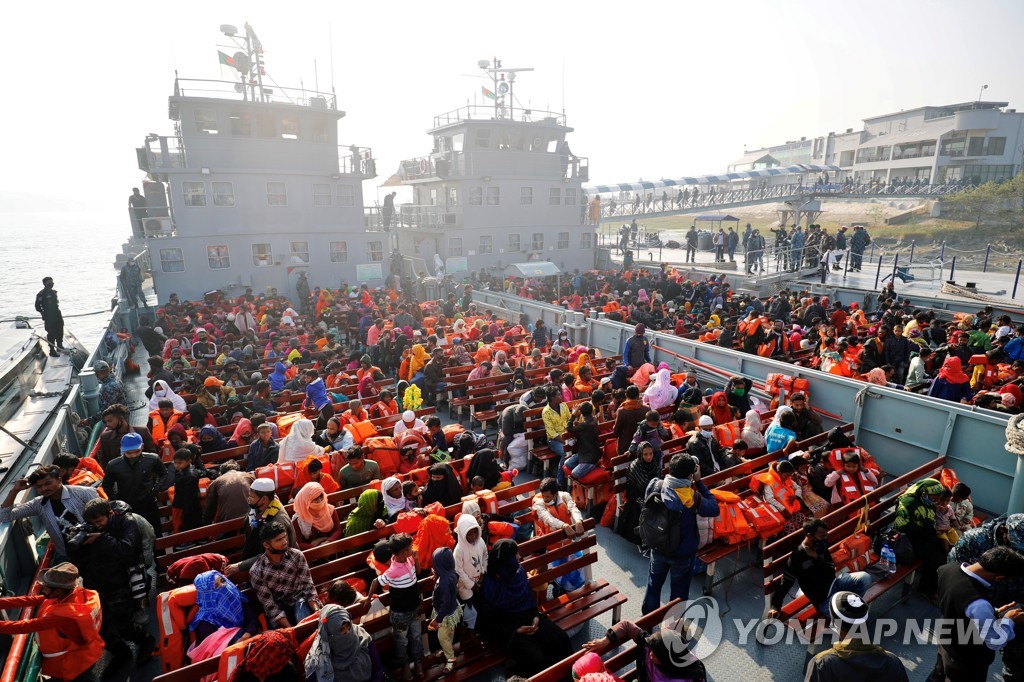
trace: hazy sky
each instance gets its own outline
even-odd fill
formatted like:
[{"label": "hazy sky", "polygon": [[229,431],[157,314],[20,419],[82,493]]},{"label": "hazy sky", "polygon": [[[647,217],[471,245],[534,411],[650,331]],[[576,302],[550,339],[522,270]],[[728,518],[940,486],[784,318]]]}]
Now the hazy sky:
[{"label": "hazy sky", "polygon": [[533,66],[537,71],[519,77],[516,94],[523,105],[567,111],[573,153],[589,157],[592,182],[619,182],[722,171],[747,148],[861,126],[861,118],[922,105],[974,100],[983,84],[990,85],[983,97],[1024,109],[1019,38],[1024,28],[1024,3],[1019,0],[800,2],[571,2],[520,0],[513,2],[258,2],[86,3],[60,1],[7,6],[0,34],[5,91],[0,115],[4,162],[0,167],[0,191],[24,191],[83,199],[96,209],[122,212],[130,187],[141,182],[134,151],[148,132],[171,133],[166,107],[176,68],[182,77],[222,78],[216,52],[225,42],[218,25],[251,23],[263,41],[268,72],[280,85],[314,85],[314,60],[318,60],[320,89],[330,89],[330,35],[333,30],[334,82],[345,117],[340,124],[340,141],[373,147],[381,177],[364,187],[366,202],[372,204],[378,185],[403,159],[429,152],[432,117],[480,98],[477,60],[498,56],[506,66]]}]

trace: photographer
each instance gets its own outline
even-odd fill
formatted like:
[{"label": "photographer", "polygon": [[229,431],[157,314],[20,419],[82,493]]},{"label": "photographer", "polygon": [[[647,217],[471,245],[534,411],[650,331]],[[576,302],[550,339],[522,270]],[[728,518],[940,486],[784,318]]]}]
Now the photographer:
[{"label": "photographer", "polygon": [[155,641],[133,618],[133,612],[146,609],[148,593],[147,577],[142,548],[142,536],[136,517],[124,503],[95,499],[87,503],[83,512],[85,523],[69,536],[68,545],[73,561],[79,568],[85,587],[99,593],[102,610],[102,638],[114,658],[106,670],[110,671],[132,660],[133,656],[128,640],[133,642],[138,646],[137,664],[144,664],[151,657]]},{"label": "photographer", "polygon": [[[43,465],[32,471],[27,478],[17,480],[0,506],[0,523],[8,523],[31,516],[39,516],[54,545],[56,562],[60,562],[69,556],[65,541],[69,531],[83,522],[82,512],[89,501],[99,498],[95,488],[62,484],[60,468],[54,465]],[[36,497],[15,506],[14,499],[19,493],[34,486],[36,490]]]}]

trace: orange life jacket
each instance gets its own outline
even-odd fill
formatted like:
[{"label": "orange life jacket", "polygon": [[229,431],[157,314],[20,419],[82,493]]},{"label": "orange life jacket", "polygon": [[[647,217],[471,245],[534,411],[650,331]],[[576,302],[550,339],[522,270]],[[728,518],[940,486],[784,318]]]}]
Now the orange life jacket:
[{"label": "orange life jacket", "polygon": [[356,444],[362,445],[368,438],[377,437],[377,430],[375,426],[368,421],[359,421],[345,424],[343,428],[351,434]]},{"label": "orange life jacket", "polygon": [[89,470],[78,468],[69,477],[68,484],[77,486],[90,487],[96,489],[100,497],[104,499],[109,499],[102,487],[103,475],[98,475]]},{"label": "orange life jacket", "polygon": [[[567,524],[571,524],[572,520],[567,506],[559,494],[554,505],[549,505],[545,504],[545,509],[554,517]],[[536,532],[536,536],[545,535],[556,531],[548,527],[538,517],[535,524]]]},{"label": "orange life jacket", "polygon": [[63,600],[46,599],[39,606],[37,617],[52,615],[64,617],[74,622],[60,624],[35,633],[42,658],[42,674],[66,680],[75,679],[99,660],[103,653],[104,643],[99,633],[102,620],[102,611],[98,593],[81,587],[77,587]]},{"label": "orange life jacket", "polygon": [[750,486],[753,491],[760,493],[765,486],[773,493],[774,498],[779,501],[791,514],[800,510],[800,502],[798,498],[791,478],[784,483],[781,477],[777,472],[773,463],[767,472],[755,475],[751,480]]},{"label": "orange life jacket", "polygon": [[151,434],[155,443],[159,445],[167,438],[168,431],[184,416],[182,412],[175,411],[169,419],[165,422],[162,417],[159,408],[150,412],[149,415],[152,425]]},{"label": "orange life jacket", "polygon": [[395,400],[388,401],[390,402],[379,401],[372,406],[369,411],[378,418],[383,417],[397,415],[398,413],[398,406]]},{"label": "orange life jacket", "polygon": [[717,500],[719,507],[719,515],[713,519],[713,531],[714,539],[728,544],[739,544],[755,537],[756,533],[747,520],[742,509],[742,499],[735,492],[715,489],[711,489],[711,493]]},{"label": "orange life jacket", "polygon": [[742,431],[742,425],[737,421],[733,421],[724,424],[720,424],[714,427],[715,438],[722,447],[731,447],[740,438]]},{"label": "orange life jacket", "polygon": [[844,504],[846,504],[862,499],[864,495],[874,490],[875,486],[871,482],[867,475],[862,471],[858,471],[856,478],[851,476],[844,470],[840,470],[839,474],[840,478],[838,489],[839,494]]},{"label": "orange life jacket", "polygon": [[830,464],[835,471],[843,471],[843,454],[847,452],[855,452],[859,454],[862,467],[870,471],[877,476],[881,473],[881,469],[877,463],[869,453],[865,449],[856,447],[850,448],[838,448],[831,451],[828,458]]},{"label": "orange life jacket", "polygon": [[188,585],[158,594],[156,606],[158,625],[157,653],[161,660],[161,669],[163,673],[169,673],[187,664],[186,651],[188,647],[188,627],[196,610],[196,588],[192,585]]}]

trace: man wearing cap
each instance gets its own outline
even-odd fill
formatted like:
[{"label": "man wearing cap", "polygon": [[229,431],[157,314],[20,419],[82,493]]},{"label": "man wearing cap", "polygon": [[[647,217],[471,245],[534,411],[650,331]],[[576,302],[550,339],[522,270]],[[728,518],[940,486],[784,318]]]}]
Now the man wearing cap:
[{"label": "man wearing cap", "polygon": [[157,537],[161,536],[161,520],[157,500],[157,493],[170,487],[171,480],[159,456],[150,452],[143,452],[144,442],[142,436],[136,433],[127,433],[122,437],[120,447],[121,456],[114,459],[107,464],[103,481],[103,488],[111,500],[121,500],[128,504],[134,512],[146,519],[152,526]]},{"label": "man wearing cap", "polygon": [[908,680],[907,672],[900,659],[880,646],[871,644],[869,637],[870,630],[866,626],[869,610],[868,604],[856,592],[840,591],[831,596],[830,605],[833,629],[838,633],[840,640],[829,649],[816,655],[808,665],[804,682],[876,682],[881,680],[897,682],[904,682]]},{"label": "man wearing cap", "polygon": [[124,404],[114,404],[107,407],[101,414],[105,427],[100,435],[98,448],[95,457],[101,467],[106,468],[109,462],[118,457],[121,453],[120,446],[122,437],[129,433],[138,434],[142,438],[145,450],[149,452],[159,452],[158,448],[148,428],[133,426],[128,422],[128,410]]},{"label": "man wearing cap", "polygon": [[10,635],[37,633],[37,640],[42,659],[42,673],[55,680],[92,679],[92,668],[104,652],[104,642],[99,633],[101,622],[99,593],[82,587],[77,567],[69,563],[61,563],[41,573],[36,595],[0,598],[0,609],[9,610],[34,607],[38,609],[34,618],[10,621],[0,621],[0,634]]},{"label": "man wearing cap", "polygon": [[[67,558],[65,539],[70,530],[84,522],[83,512],[86,502],[99,497],[96,488],[63,484],[59,468],[54,465],[43,465],[33,470],[26,478],[17,480],[0,506],[0,523],[10,523],[19,519],[34,516],[39,517],[53,542],[56,556],[60,558]],[[15,505],[14,501],[17,495],[34,486],[37,495],[26,502]]]},{"label": "man wearing cap", "polygon": [[623,349],[623,362],[634,371],[644,364],[651,363],[650,344],[645,336],[646,328],[643,323],[635,325],[634,336],[630,337],[626,342]]},{"label": "man wearing cap", "polygon": [[412,429],[420,432],[426,435],[427,431],[425,423],[416,417],[414,411],[410,410],[405,410],[402,415],[402,419],[396,423],[394,427],[393,436],[396,437],[407,430]]},{"label": "man wearing cap", "polygon": [[698,429],[690,438],[686,445],[687,454],[696,458],[700,465],[701,476],[708,476],[733,464],[727,461],[725,452],[715,437],[714,430],[714,422],[712,417],[708,415],[701,415],[698,420]]},{"label": "man wearing cap", "polygon": [[223,381],[214,376],[207,376],[203,383],[203,388],[197,395],[196,401],[208,409],[219,406],[226,405],[228,400],[236,395],[235,388],[225,385]]},{"label": "man wearing cap", "polygon": [[192,347],[192,356],[194,360],[205,359],[212,362],[217,356],[217,349],[215,344],[209,340],[209,336],[207,330],[200,326],[196,331],[196,340]]},{"label": "man wearing cap", "polygon": [[[94,363],[93,368],[99,384],[99,415],[112,405],[118,404],[123,405],[127,403],[127,394],[122,383],[113,373],[109,364],[102,360]],[[93,424],[99,419],[95,416],[88,421],[88,426]]]},{"label": "man wearing cap", "polygon": [[248,498],[249,510],[246,518],[244,543],[242,556],[244,560],[237,566],[237,570],[248,570],[263,550],[259,537],[260,530],[265,524],[276,521],[284,526],[289,536],[289,547],[297,547],[291,520],[285,509],[284,505],[276,495],[276,486],[273,480],[265,478],[256,478],[250,486]]}]

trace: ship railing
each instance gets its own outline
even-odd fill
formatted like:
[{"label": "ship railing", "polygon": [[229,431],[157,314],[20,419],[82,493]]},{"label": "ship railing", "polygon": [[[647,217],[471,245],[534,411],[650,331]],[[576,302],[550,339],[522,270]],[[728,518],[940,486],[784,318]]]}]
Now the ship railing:
[{"label": "ship railing", "polygon": [[443,151],[401,161],[398,175],[403,182],[431,178],[442,178],[463,177],[466,172],[466,157],[463,152],[449,151]]},{"label": "ship railing", "polygon": [[527,108],[496,105],[468,105],[434,116],[434,128],[469,120],[504,120],[518,122],[535,122],[548,123],[561,126],[566,126],[566,118],[564,113],[554,112]]},{"label": "ship railing", "polygon": [[148,172],[153,172],[167,169],[186,168],[187,162],[185,149],[180,139],[175,136],[166,136],[150,135],[145,138],[143,146],[136,149],[138,158],[138,169]]},{"label": "ship railing", "polygon": [[250,87],[239,81],[233,81],[210,79],[189,79],[177,78],[175,82],[175,96],[188,97],[204,97],[222,99],[233,99],[243,101],[253,101],[253,87],[255,87],[255,101],[284,103],[313,108],[336,110],[337,106],[335,93],[322,92],[307,88],[284,87],[277,85],[271,87],[264,85],[262,92],[258,86]]},{"label": "ship railing", "polygon": [[338,165],[340,174],[361,176],[365,178],[376,178],[376,161],[373,156],[371,147],[340,144],[339,149]]},{"label": "ship railing", "polygon": [[396,215],[392,223],[404,228],[424,230],[443,230],[462,226],[462,207],[450,206],[403,204],[396,207]]}]

